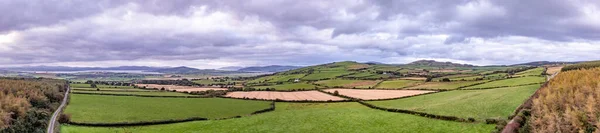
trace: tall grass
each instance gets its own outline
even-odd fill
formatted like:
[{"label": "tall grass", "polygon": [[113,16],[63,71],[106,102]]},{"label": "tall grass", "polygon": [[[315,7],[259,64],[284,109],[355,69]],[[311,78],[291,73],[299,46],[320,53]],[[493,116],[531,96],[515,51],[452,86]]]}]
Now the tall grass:
[{"label": "tall grass", "polygon": [[588,69],[574,70],[561,73],[551,80],[547,87],[541,90],[539,95],[540,96],[533,100],[531,119],[529,119],[530,128],[534,132],[592,132],[596,131],[600,124],[600,68],[594,68],[592,69]]}]

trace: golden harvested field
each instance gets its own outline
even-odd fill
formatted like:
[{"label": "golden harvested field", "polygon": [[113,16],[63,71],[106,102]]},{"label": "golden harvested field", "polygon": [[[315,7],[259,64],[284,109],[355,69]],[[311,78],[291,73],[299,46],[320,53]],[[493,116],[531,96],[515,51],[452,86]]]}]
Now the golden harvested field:
[{"label": "golden harvested field", "polygon": [[554,74],[560,71],[562,71],[560,70],[564,67],[562,66],[556,66],[552,67],[548,67],[546,73],[549,74]]},{"label": "golden harvested field", "polygon": [[416,95],[435,92],[435,91],[412,90],[369,90],[349,89],[328,89],[324,91],[326,91],[332,93],[336,92],[337,90],[340,95],[344,95],[350,97],[366,100],[386,99],[397,98]]},{"label": "golden harvested field", "polygon": [[136,86],[140,87],[153,88],[160,89],[164,87],[167,90],[174,90],[180,92],[189,91],[187,92],[198,91],[217,90],[228,90],[225,88],[219,88],[201,87],[183,86],[171,85],[167,85],[149,84],[136,84]]},{"label": "golden harvested field", "polygon": [[226,95],[226,97],[240,98],[244,98],[270,100],[274,100],[278,99],[286,101],[306,101],[304,100],[313,101],[341,101],[346,99],[330,95],[317,91],[306,91],[286,92],[264,91],[250,91],[248,92],[231,92]]}]

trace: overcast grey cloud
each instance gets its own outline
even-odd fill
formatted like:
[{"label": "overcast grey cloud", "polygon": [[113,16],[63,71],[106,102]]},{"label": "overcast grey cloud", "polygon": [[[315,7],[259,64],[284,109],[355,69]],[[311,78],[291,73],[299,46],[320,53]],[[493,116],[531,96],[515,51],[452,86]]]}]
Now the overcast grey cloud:
[{"label": "overcast grey cloud", "polygon": [[137,0],[131,1],[113,0],[86,1],[82,0],[0,0],[0,65],[8,66],[21,65],[115,66],[124,65],[176,66],[183,65],[201,68],[216,68],[224,66],[281,65],[310,65],[344,60],[404,63],[420,59],[432,59],[481,65],[498,64],[510,64],[541,60],[564,61],[600,60],[600,2],[593,0],[531,0],[527,1],[513,0],[396,0],[392,1],[336,0],[329,1],[315,0],[302,1],[288,0],[205,0],[192,1],[182,0],[165,1],[161,0]]}]

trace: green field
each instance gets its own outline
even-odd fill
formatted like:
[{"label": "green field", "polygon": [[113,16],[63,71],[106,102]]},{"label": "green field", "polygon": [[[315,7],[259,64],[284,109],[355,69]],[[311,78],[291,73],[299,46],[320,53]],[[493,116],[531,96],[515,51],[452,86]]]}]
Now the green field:
[{"label": "green field", "polygon": [[292,74],[290,75],[279,75],[263,77],[250,81],[247,83],[251,83],[268,82],[287,82],[292,81],[296,79],[299,79],[305,76],[305,74]]},{"label": "green field", "polygon": [[372,88],[380,81],[374,80],[353,80],[337,79],[334,79],[330,80],[324,80],[316,82],[315,83],[315,84],[319,84],[321,86],[336,87],[336,86],[340,87],[353,88],[351,87],[360,88]]},{"label": "green field", "polygon": [[230,99],[218,98],[159,98],[145,97],[123,96],[107,96],[97,95],[71,94],[70,102],[65,111],[66,114],[71,114],[71,121],[80,122],[100,122],[104,123],[119,122],[131,122],[174,119],[183,119],[192,117],[215,118],[220,118],[231,117],[239,115],[247,115],[255,111],[270,107],[270,102],[264,101],[251,101]]},{"label": "green field", "polygon": [[457,116],[457,117],[466,118],[470,117],[481,120],[488,118],[502,118],[506,119],[506,117],[512,114],[516,108],[520,105],[540,87],[540,85],[531,85],[527,86],[479,90],[460,90],[443,92],[407,98],[395,100],[379,101],[368,102],[377,106],[389,108],[393,108],[404,109],[440,115]]},{"label": "green field", "polygon": [[352,73],[353,72],[345,71],[319,71],[321,72],[316,71],[315,72],[306,76],[301,79],[306,80],[317,80],[329,78],[337,78],[335,77],[340,76]]},{"label": "green field", "polygon": [[275,88],[277,90],[284,90],[301,89],[311,90],[316,88],[314,87],[318,87],[312,84],[302,83],[294,83],[290,84],[283,84],[267,86],[252,86],[252,88],[261,89],[271,88]]},{"label": "green field", "polygon": [[[112,88],[127,89],[134,89],[134,87],[132,86],[117,86],[107,85],[103,85],[97,84],[97,88]],[[90,84],[71,84],[69,85],[73,88],[92,88]]]},{"label": "green field", "polygon": [[416,85],[420,83],[423,83],[423,81],[409,80],[387,80],[389,81],[384,81],[379,84],[376,88],[381,89],[395,89],[404,88],[410,86]]},{"label": "green field", "polygon": [[494,81],[482,84],[464,88],[462,89],[466,89],[485,88],[495,87],[508,86],[512,86],[528,84],[537,83],[541,83],[545,81],[547,79],[544,77],[531,76],[527,77],[513,78],[507,79]]},{"label": "green field", "polygon": [[536,68],[520,72],[515,74],[515,76],[531,76],[542,75],[542,74],[544,70],[545,69],[541,67],[537,67],[539,68]]},{"label": "green field", "polygon": [[486,82],[486,80],[483,80],[479,81],[462,81],[444,82],[427,82],[423,84],[412,87],[405,88],[408,89],[431,89],[436,90],[434,89],[447,90],[451,90],[459,88],[459,87],[471,85],[479,83]]},{"label": "green field", "polygon": [[371,109],[357,103],[277,103],[275,111],[238,119],[202,121],[187,122],[183,123],[148,126],[126,127],[115,127],[111,128],[103,127],[87,127],[64,125],[61,126],[61,133],[113,133],[136,132],[160,133],[169,132],[208,132],[212,133],[219,132],[249,132],[254,133],[275,132],[298,133],[336,133],[359,132],[407,132],[416,133],[449,132],[488,133],[492,131],[495,125],[488,125],[480,123],[466,123],[438,120],[417,116],[399,113],[395,113]]},{"label": "green field", "polygon": [[193,95],[184,93],[177,92],[159,91],[119,91],[99,91],[91,90],[93,91],[88,91],[72,90],[71,92],[87,93],[104,94],[129,94],[133,95],[152,96],[195,96],[197,95]]},{"label": "green field", "polygon": [[135,88],[129,89],[130,88],[125,89],[117,88],[72,88],[72,90],[77,90],[92,91],[96,91],[98,89],[101,91],[158,91],[156,90],[140,89]]}]

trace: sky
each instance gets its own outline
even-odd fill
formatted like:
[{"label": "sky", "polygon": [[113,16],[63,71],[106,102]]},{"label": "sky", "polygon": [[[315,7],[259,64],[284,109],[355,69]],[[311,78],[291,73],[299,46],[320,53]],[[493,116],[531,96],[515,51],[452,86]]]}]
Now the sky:
[{"label": "sky", "polygon": [[187,66],[199,68],[216,68],[228,66],[311,65],[347,60],[360,62],[407,63],[417,60],[426,59],[483,65],[515,64],[533,61],[573,61],[600,60],[600,1],[595,0],[314,0],[134,0],[0,0],[0,66],[23,66],[40,65],[89,67],[94,66]]}]

